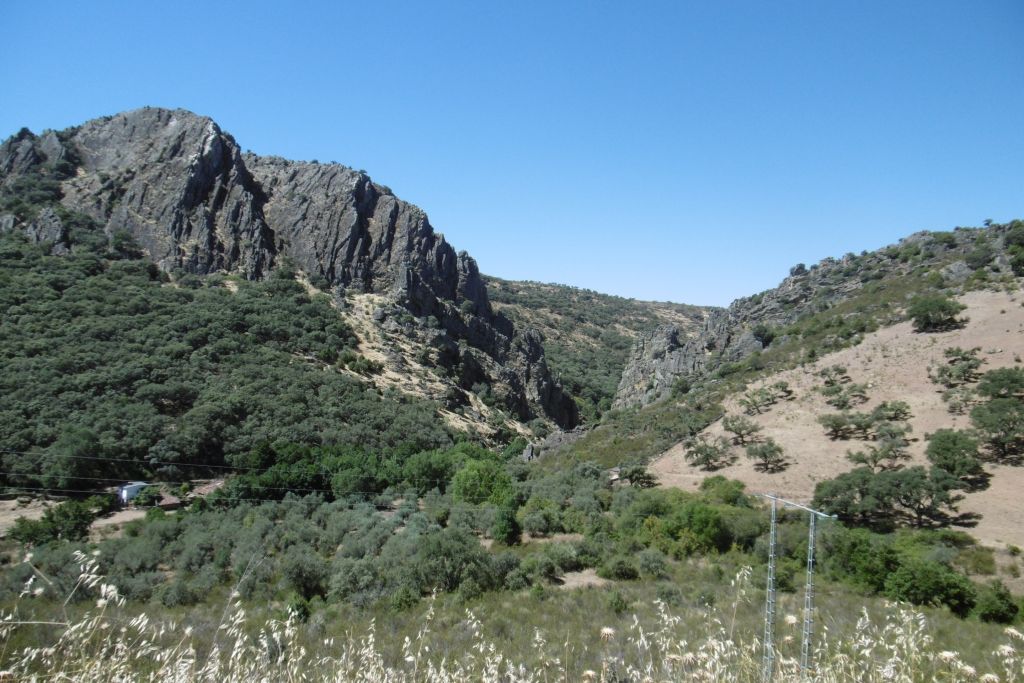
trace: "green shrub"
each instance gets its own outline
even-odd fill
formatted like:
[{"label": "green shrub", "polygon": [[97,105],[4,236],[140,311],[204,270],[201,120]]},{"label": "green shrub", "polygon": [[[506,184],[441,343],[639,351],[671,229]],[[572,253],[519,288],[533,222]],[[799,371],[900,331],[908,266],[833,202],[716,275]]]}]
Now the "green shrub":
[{"label": "green shrub", "polygon": [[521,528],[516,517],[516,509],[511,505],[505,505],[499,506],[495,519],[490,531],[493,539],[506,545],[515,545],[519,543],[521,539]]},{"label": "green shrub", "polygon": [[746,487],[743,482],[726,478],[726,477],[719,475],[704,478],[700,485],[699,489],[708,501],[730,506],[749,507],[750,501],[744,492]]},{"label": "green shrub", "polygon": [[619,556],[610,559],[599,567],[597,572],[600,577],[611,580],[620,580],[624,581],[635,580],[639,578],[639,571],[633,561],[627,558]]},{"label": "green shrub", "polygon": [[1015,367],[991,370],[985,373],[981,378],[977,386],[978,393],[990,399],[1001,398],[1019,398],[1024,399],[1024,368]]},{"label": "green shrub", "polygon": [[40,520],[32,520],[22,517],[17,518],[13,527],[8,533],[9,537],[26,545],[38,545],[57,540],[77,541],[86,538],[91,524],[95,517],[91,504],[78,501],[67,501],[47,509]]},{"label": "green shrub", "polygon": [[995,255],[995,251],[988,243],[978,245],[970,252],[965,256],[965,261],[972,270],[977,270],[985,267],[991,262]]},{"label": "green shrub", "polygon": [[629,601],[618,591],[613,591],[609,594],[608,601],[608,608],[615,614],[623,614],[629,609],[630,605]]},{"label": "green shrub", "polygon": [[551,500],[534,496],[530,498],[517,514],[522,529],[533,536],[546,536],[562,530],[560,522],[560,512],[557,505]]},{"label": "green shrub", "polygon": [[540,580],[555,581],[560,575],[560,569],[554,559],[550,556],[543,553],[535,553],[524,558],[521,563],[519,568],[523,574],[533,580]]},{"label": "green shrub", "polygon": [[465,464],[453,477],[451,487],[454,500],[475,504],[489,502],[500,505],[508,502],[512,496],[512,484],[510,476],[501,463],[494,459],[472,460]]},{"label": "green shrub", "polygon": [[573,545],[565,543],[548,543],[542,552],[552,560],[561,572],[580,571],[583,567],[576,549]]},{"label": "green shrub", "polygon": [[946,605],[956,616],[965,617],[973,608],[976,601],[976,591],[968,579],[940,563],[916,559],[908,559],[888,577],[885,583],[885,594],[892,599],[908,602],[917,605]]},{"label": "green shrub", "polygon": [[421,535],[415,539],[415,550],[410,561],[404,564],[414,577],[424,594],[436,588],[447,592],[454,592],[464,580],[471,578],[483,589],[494,587],[495,579],[488,553],[480,545],[475,536],[457,529],[446,529]]},{"label": "green shrub", "polygon": [[848,580],[854,585],[872,593],[882,592],[889,577],[900,565],[899,556],[888,540],[864,529],[847,529],[840,526],[834,526],[823,537],[824,552],[823,556],[826,569],[837,578]]},{"label": "green shrub", "polygon": [[291,548],[282,560],[282,572],[289,586],[305,600],[309,600],[315,596],[324,596],[326,592],[326,584],[328,577],[328,565],[312,548],[296,545]]},{"label": "green shrub", "polygon": [[691,533],[702,551],[715,550],[723,552],[729,549],[732,543],[732,539],[719,511],[712,506],[696,501],[692,501],[682,506],[680,510],[671,515],[668,522],[668,528],[673,537],[682,538],[681,530]]},{"label": "green shrub", "polygon": [[1017,616],[1019,609],[1012,596],[1001,581],[994,581],[980,592],[978,596],[975,612],[982,621],[998,623],[1012,623]]},{"label": "green shrub", "polygon": [[935,294],[937,295],[923,295],[915,297],[911,302],[906,313],[913,322],[914,330],[918,332],[935,332],[953,329],[962,325],[964,321],[956,317],[967,307],[947,297]]},{"label": "green shrub", "polygon": [[187,584],[186,582],[179,578],[166,585],[160,593],[160,600],[163,605],[167,607],[181,607],[196,604],[200,598]]},{"label": "green shrub", "polygon": [[656,549],[649,548],[640,552],[637,556],[638,567],[641,573],[646,577],[658,579],[667,576],[668,570],[668,563],[664,553]]}]

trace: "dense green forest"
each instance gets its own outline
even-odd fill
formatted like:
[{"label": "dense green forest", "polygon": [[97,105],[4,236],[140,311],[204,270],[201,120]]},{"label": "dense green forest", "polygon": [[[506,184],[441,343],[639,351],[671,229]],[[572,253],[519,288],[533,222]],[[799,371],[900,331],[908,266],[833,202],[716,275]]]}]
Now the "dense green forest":
[{"label": "dense green forest", "polygon": [[0,236],[0,302],[6,313],[0,323],[0,356],[4,369],[0,381],[0,441],[3,445],[4,480],[12,485],[90,489],[105,479],[146,476],[174,479],[204,471],[202,465],[223,466],[263,443],[339,444],[388,452],[409,452],[452,444],[451,436],[438,420],[435,405],[398,394],[381,396],[357,377],[374,367],[352,351],[353,338],[326,295],[311,296],[286,267],[264,282],[228,281],[221,277],[166,277],[123,242],[118,248],[103,240],[76,245],[68,256],[53,256],[15,235]]}]

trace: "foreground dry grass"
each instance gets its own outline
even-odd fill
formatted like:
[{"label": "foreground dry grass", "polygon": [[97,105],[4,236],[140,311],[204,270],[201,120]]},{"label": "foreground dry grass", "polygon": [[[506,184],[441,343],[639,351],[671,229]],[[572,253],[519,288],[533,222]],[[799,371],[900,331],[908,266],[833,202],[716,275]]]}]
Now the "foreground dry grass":
[{"label": "foreground dry grass", "polygon": [[[700,633],[682,633],[681,620],[659,603],[656,622],[647,626],[634,617],[631,627],[620,631],[595,624],[591,647],[600,653],[599,665],[595,670],[572,671],[564,659],[551,655],[528,667],[503,656],[500,645],[483,638],[481,620],[467,611],[458,656],[438,657],[430,649],[433,608],[422,619],[417,637],[404,639],[399,663],[387,661],[371,627],[364,633],[310,643],[302,637],[302,626],[292,617],[254,625],[237,599],[228,605],[212,643],[200,641],[189,627],[153,623],[145,614],[128,619],[121,616],[124,603],[113,586],[103,583],[94,559],[80,554],[81,577],[73,593],[89,593],[96,602],[93,609],[79,618],[52,622],[55,633],[54,643],[11,650],[11,635],[29,623],[19,620],[19,606],[0,616],[0,680],[49,681],[354,681],[372,683],[482,681],[498,683],[592,681],[761,681],[761,642],[736,632],[734,617],[737,605],[747,599],[750,571],[742,570],[732,585],[732,604],[706,614]],[[927,621],[922,614],[894,606],[883,623],[872,622],[866,611],[857,624],[857,636],[845,642],[830,642],[825,632],[816,648],[814,680],[826,682],[925,681],[983,681],[987,683],[1024,681],[1024,635],[1008,627],[1004,644],[993,643],[990,661],[997,671],[978,671],[956,653],[934,649]],[[775,681],[801,680],[797,662],[778,653]],[[542,633],[534,633],[536,650],[551,652]],[[30,580],[21,598],[30,601],[37,590]],[[788,614],[782,622],[790,625],[796,618]]]}]

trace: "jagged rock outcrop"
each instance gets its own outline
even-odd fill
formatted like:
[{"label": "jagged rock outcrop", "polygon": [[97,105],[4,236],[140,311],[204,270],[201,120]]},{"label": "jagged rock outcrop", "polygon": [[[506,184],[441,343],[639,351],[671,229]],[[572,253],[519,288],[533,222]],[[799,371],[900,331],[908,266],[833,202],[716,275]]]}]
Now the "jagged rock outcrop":
[{"label": "jagged rock outcrop", "polygon": [[[482,372],[505,384],[506,406],[521,420],[543,415],[568,428],[578,420],[575,404],[550,377],[538,335],[515,330],[510,321],[492,311],[476,262],[464,252],[457,253],[431,226],[424,211],[395,197],[389,188],[373,183],[367,175],[337,164],[304,163],[243,153],[235,140],[209,119],[187,111],[146,108],[88,122],[77,128],[37,136],[24,129],[0,146],[0,184],[9,184],[41,169],[61,168],[60,205],[96,219],[108,235],[127,233],[161,269],[195,273],[236,272],[257,280],[285,261],[334,288],[384,294],[417,316],[434,316],[455,347],[456,363],[467,353],[485,356]],[[68,238],[59,211],[45,210],[19,223],[11,214],[0,215],[0,228],[21,229],[33,240],[52,242],[56,251],[66,249]]]},{"label": "jagged rock outcrop", "polygon": [[[781,329],[807,314],[828,309],[853,295],[867,283],[886,277],[908,274],[916,268],[948,262],[939,272],[949,282],[962,282],[974,271],[966,262],[955,258],[977,253],[978,230],[957,230],[935,242],[929,232],[916,233],[885,249],[859,255],[849,254],[840,259],[827,258],[809,268],[799,264],[777,288],[734,301],[728,308],[711,311],[697,334],[687,340],[674,326],[661,326],[637,338],[624,370],[614,401],[615,408],[643,405],[668,396],[679,378],[692,379],[706,375],[725,363],[740,361],[765,347],[765,332]],[[1006,272],[1011,270],[996,250],[989,267]],[[995,233],[991,238],[996,245],[1001,238]]]},{"label": "jagged rock outcrop", "polygon": [[272,266],[277,252],[274,235],[262,216],[263,192],[244,164],[239,146],[211,120],[181,110],[144,109],[88,122],[65,137],[65,144],[78,159],[78,173],[64,183],[63,205],[88,214],[106,226],[107,233],[126,231],[163,270],[178,268],[199,274],[221,271],[240,272],[251,278],[263,277]]}]

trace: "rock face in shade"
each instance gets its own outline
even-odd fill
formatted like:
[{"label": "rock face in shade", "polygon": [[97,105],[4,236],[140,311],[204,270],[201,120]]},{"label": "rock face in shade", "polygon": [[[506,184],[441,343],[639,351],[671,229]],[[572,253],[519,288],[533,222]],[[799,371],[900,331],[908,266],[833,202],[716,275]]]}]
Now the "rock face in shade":
[{"label": "rock face in shade", "polygon": [[695,337],[683,338],[675,327],[659,327],[638,338],[625,367],[614,401],[615,408],[643,405],[670,395],[674,385],[681,378],[692,379],[706,375],[725,363],[739,361],[766,347],[752,332],[759,324],[775,331],[792,323],[805,313],[826,308],[846,298],[862,286],[859,272],[844,273],[850,258],[841,260],[825,259],[811,270],[801,270],[788,277],[776,288],[732,302],[728,308],[711,310]]},{"label": "rock face in shade", "polygon": [[[236,142],[213,121],[187,111],[146,108],[90,121],[76,128],[36,136],[24,129],[0,145],[0,186],[41,169],[64,168],[60,189],[62,206],[88,215],[103,225],[107,234],[128,233],[160,268],[200,274],[231,271],[258,280],[286,261],[335,288],[384,294],[417,316],[435,316],[447,336],[452,365],[472,366],[475,374],[504,383],[506,407],[523,421],[541,415],[567,428],[579,421],[575,404],[551,377],[537,333],[516,331],[510,321],[492,310],[476,263],[466,252],[457,252],[432,228],[425,213],[361,173],[337,164],[304,163],[243,153]],[[66,249],[67,232],[58,213],[43,211],[22,225],[10,214],[0,215],[0,229],[20,229],[33,240],[52,242],[56,253]]]},{"label": "rock face in shade", "polygon": [[[669,395],[678,379],[700,375],[724,361],[737,361],[763,347],[749,331],[735,330],[730,324],[728,311],[712,310],[697,336],[690,339],[682,338],[676,326],[660,326],[638,337],[623,372],[614,402],[614,407],[626,407],[646,404]],[[721,348],[723,353],[714,353]]]}]

